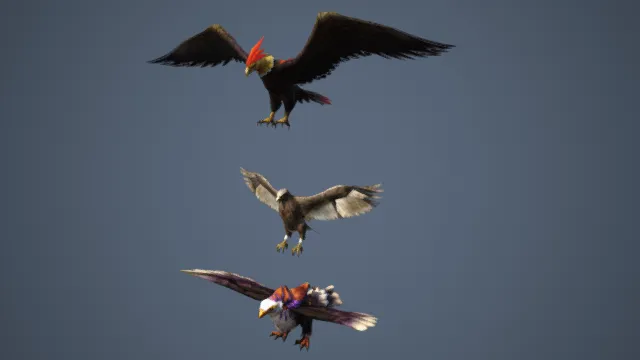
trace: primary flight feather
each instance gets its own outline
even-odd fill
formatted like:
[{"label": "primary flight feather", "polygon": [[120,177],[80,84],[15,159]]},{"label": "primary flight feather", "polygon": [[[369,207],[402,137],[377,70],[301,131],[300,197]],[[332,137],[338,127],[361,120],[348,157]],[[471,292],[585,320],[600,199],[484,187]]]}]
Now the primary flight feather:
[{"label": "primary flight feather", "polygon": [[368,314],[343,311],[334,308],[342,304],[342,300],[332,285],[324,288],[310,286],[310,283],[304,283],[297,287],[293,288],[282,286],[274,290],[263,285],[250,278],[224,271],[195,269],[193,270],[181,270],[186,273],[215,283],[231,289],[260,302],[258,315],[259,319],[265,316],[270,317],[277,331],[272,332],[270,336],[285,341],[289,333],[299,325],[302,329],[302,337],[294,343],[300,346],[300,351],[304,348],[309,349],[313,320],[325,321],[347,326],[359,331],[363,331],[376,325],[378,319]]},{"label": "primary flight feather", "polygon": [[317,220],[332,220],[357,216],[370,212],[378,205],[379,193],[383,192],[380,184],[368,186],[356,186],[340,185],[334,186],[318,194],[311,196],[294,196],[285,188],[276,190],[262,174],[251,172],[241,168],[241,173],[247,186],[259,200],[274,210],[278,211],[283,222],[285,231],[284,240],[276,246],[278,252],[283,251],[288,248],[288,240],[294,232],[298,232],[300,236],[299,242],[292,250],[292,255],[299,255],[303,252],[302,242],[306,236],[306,232],[310,228],[306,221]]},{"label": "primary flight feather", "polygon": [[[387,26],[331,12],[320,12],[312,31],[302,51],[294,58],[282,61],[265,52],[261,47],[264,37],[247,53],[221,25],[213,25],[196,35],[186,40],[169,53],[149,62],[172,66],[206,67],[226,64],[232,61],[245,63],[245,74],[258,73],[269,94],[271,111],[270,115],[257,123],[276,126],[279,124],[289,126],[289,117],[297,102],[314,102],[323,105],[332,103],[328,98],[320,94],[303,89],[299,86],[327,76],[342,62],[351,59],[373,55],[397,59],[410,59],[419,57],[438,56],[455,46],[421,38]],[[284,118],[274,120],[275,114],[284,103]]]}]

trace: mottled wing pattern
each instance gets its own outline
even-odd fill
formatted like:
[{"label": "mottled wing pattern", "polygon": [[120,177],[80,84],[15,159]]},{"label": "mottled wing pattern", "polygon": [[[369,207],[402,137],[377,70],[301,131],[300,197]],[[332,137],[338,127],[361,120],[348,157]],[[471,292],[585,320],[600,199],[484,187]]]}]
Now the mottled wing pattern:
[{"label": "mottled wing pattern", "polygon": [[377,194],[383,192],[381,188],[381,184],[370,186],[352,186],[338,185],[333,187],[313,196],[305,197],[296,197],[296,199],[301,206],[305,215],[305,220],[332,220],[357,216],[369,212],[379,204],[376,200],[380,198]]},{"label": "mottled wing pattern", "polygon": [[342,311],[334,308],[319,307],[313,306],[302,306],[297,309],[291,310],[316,320],[330,322],[347,326],[359,331],[364,331],[370,327],[374,327],[377,323],[377,318],[371,315],[362,313]]},{"label": "mottled wing pattern", "polygon": [[276,200],[277,191],[268,181],[265,177],[260,174],[253,172],[246,171],[245,169],[241,168],[241,172],[244,178],[245,182],[248,187],[262,203],[266,204],[274,210],[278,211],[278,204]]},{"label": "mottled wing pattern", "polygon": [[330,285],[323,289],[319,287],[315,287],[308,289],[307,293],[308,305],[312,306],[325,307],[335,307],[339,306],[343,303],[340,297],[339,293],[335,292],[333,285]]},{"label": "mottled wing pattern", "polygon": [[203,31],[184,41],[169,53],[156,59],[149,61],[149,63],[153,63],[181,67],[185,66],[192,67],[200,67],[215,66],[222,63],[223,66],[233,60],[237,62],[245,62],[248,54],[240,47],[236,41],[222,26],[216,24],[209,27]]},{"label": "mottled wing pattern", "polygon": [[266,299],[275,291],[263,285],[250,278],[241,276],[237,274],[229,272],[216,270],[207,270],[196,269],[192,270],[182,270],[182,272],[210,281],[228,288],[259,301]]},{"label": "mottled wing pattern", "polygon": [[349,17],[332,12],[321,12],[318,16],[314,27],[306,44],[297,57],[284,63],[281,69],[283,76],[293,83],[302,84],[326,77],[342,62],[356,58],[373,55],[378,55],[386,58],[407,59],[418,57],[438,56],[454,46],[424,39],[390,27],[372,22]]}]

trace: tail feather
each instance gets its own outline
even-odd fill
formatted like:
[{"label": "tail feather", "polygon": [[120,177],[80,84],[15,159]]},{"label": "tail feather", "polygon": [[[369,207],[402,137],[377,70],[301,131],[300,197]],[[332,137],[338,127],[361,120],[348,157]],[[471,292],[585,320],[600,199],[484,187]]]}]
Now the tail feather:
[{"label": "tail feather", "polygon": [[307,295],[310,301],[312,306],[327,307],[336,307],[342,304],[342,301],[338,293],[334,291],[333,285],[331,285],[323,289],[318,287],[314,287],[308,290]]},{"label": "tail feather", "polygon": [[301,103],[304,102],[314,102],[318,103],[322,105],[330,105],[332,100],[318,93],[306,90],[296,86],[296,91],[295,98],[296,96],[296,101]]}]

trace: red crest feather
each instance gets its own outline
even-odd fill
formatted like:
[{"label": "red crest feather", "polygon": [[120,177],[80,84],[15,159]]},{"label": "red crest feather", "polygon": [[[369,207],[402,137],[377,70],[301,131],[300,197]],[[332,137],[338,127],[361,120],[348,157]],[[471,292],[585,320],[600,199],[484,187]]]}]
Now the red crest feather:
[{"label": "red crest feather", "polygon": [[249,66],[266,56],[264,53],[263,49],[260,49],[260,47],[264,38],[264,36],[255,44],[257,45],[253,46],[248,56],[246,61],[246,65]]}]

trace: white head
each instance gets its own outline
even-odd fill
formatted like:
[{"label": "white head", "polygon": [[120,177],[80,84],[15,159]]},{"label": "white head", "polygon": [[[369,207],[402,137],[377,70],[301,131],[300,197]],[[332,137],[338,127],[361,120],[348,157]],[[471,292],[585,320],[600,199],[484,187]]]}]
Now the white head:
[{"label": "white head", "polygon": [[289,191],[285,188],[278,190],[276,197],[276,201],[280,201],[284,195],[289,194]]},{"label": "white head", "polygon": [[260,304],[258,317],[261,318],[266,315],[276,311],[276,312],[282,309],[282,303],[278,301],[275,301],[271,299],[268,298],[263,300]]}]

